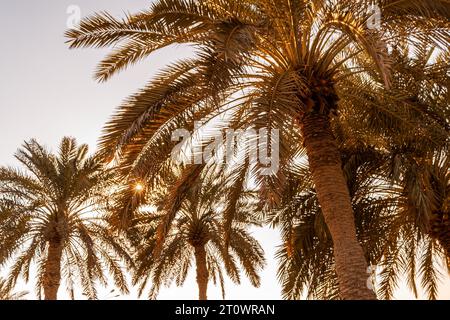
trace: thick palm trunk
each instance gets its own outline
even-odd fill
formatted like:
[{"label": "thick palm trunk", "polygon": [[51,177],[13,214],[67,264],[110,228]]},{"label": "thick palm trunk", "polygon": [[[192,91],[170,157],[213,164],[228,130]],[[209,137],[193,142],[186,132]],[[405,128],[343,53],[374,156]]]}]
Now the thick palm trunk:
[{"label": "thick palm trunk", "polygon": [[204,245],[194,246],[195,251],[196,267],[197,276],[197,280],[199,291],[199,300],[207,300],[207,290],[208,280],[209,276],[207,267],[206,252]]},{"label": "thick palm trunk", "polygon": [[362,248],[357,239],[351,200],[345,178],[342,170],[340,154],[330,127],[329,116],[314,113],[309,113],[303,117],[300,123],[313,180],[319,201],[325,220],[333,239],[335,260],[341,298],[346,299],[376,299],[374,293],[367,288],[367,265]]},{"label": "thick palm trunk", "polygon": [[43,286],[44,290],[45,300],[57,300],[57,295],[58,289],[60,285],[61,273],[60,269],[61,265],[62,249],[61,241],[53,240],[49,242],[47,260],[45,266],[45,272],[43,282]]}]

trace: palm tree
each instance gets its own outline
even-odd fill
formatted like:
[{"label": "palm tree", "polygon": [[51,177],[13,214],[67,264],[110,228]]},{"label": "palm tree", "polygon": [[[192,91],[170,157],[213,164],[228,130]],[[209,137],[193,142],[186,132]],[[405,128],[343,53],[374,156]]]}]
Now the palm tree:
[{"label": "palm tree", "polygon": [[[288,299],[299,299],[303,297],[328,300],[340,298],[333,250],[333,240],[326,224],[308,168],[303,165],[298,165],[287,177],[287,186],[280,206],[268,212],[267,217],[272,225],[280,228],[284,245],[279,248],[277,255],[279,262],[278,276],[281,283],[283,296]],[[342,162],[348,188],[351,196],[358,241],[364,249],[366,261],[373,266],[380,260],[392,217],[391,202],[379,194],[380,178],[377,174],[384,159],[383,155],[371,147],[361,146],[355,147],[341,146]],[[371,275],[367,273],[366,280]]]},{"label": "palm tree", "polygon": [[411,151],[400,156],[396,156],[395,170],[399,171],[399,177],[394,185],[385,187],[385,192],[393,201],[395,214],[389,223],[383,255],[378,263],[381,267],[380,295],[387,299],[392,298],[393,290],[398,282],[400,272],[407,276],[407,282],[413,293],[417,296],[417,275],[421,278],[421,285],[430,299],[436,299],[438,292],[438,283],[442,270],[450,275],[450,259],[449,250],[450,228],[448,204],[450,187],[448,148],[432,155],[430,158],[419,157],[416,151]]},{"label": "palm tree", "polygon": [[20,300],[24,298],[28,293],[27,291],[13,292],[12,291],[7,285],[5,280],[4,279],[0,279],[0,300]]},{"label": "palm tree", "polygon": [[[449,130],[448,121],[450,117],[448,105],[448,54],[442,53],[432,59],[433,49],[425,42],[411,51],[408,47],[397,46],[391,54],[394,62],[391,80],[391,90],[399,96],[409,97],[411,109],[424,111],[415,113],[416,122],[425,123],[431,118],[441,129],[429,127],[427,131],[415,130],[406,134],[392,135],[383,147],[372,147],[374,138],[383,134],[379,129],[380,119],[384,114],[370,114],[370,127],[361,119],[367,115],[345,115],[345,123],[333,129],[337,134],[345,176],[352,200],[358,239],[362,246],[369,264],[378,266],[379,273],[377,289],[378,298],[392,299],[393,290],[401,276],[406,275],[411,291],[417,295],[416,278],[421,278],[421,285],[426,291],[429,298],[435,298],[440,269],[436,261],[448,259],[448,224],[445,204],[448,197],[448,161],[445,155],[448,148],[448,134],[441,134]],[[303,296],[325,299],[337,298],[339,294],[334,266],[332,239],[324,222],[308,169],[296,166],[290,173],[281,205],[269,214],[271,222],[281,228],[285,245],[277,252],[280,263],[279,277],[283,285],[284,297],[297,299]],[[363,97],[369,101],[374,101],[369,97]]]},{"label": "palm tree", "polygon": [[[366,288],[366,263],[363,251],[357,240],[350,196],[341,166],[341,159],[332,128],[333,123],[340,121],[339,114],[367,114],[367,103],[354,93],[361,92],[374,97],[384,88],[389,88],[391,66],[388,47],[395,45],[400,37],[412,43],[424,38],[433,39],[434,44],[444,48],[448,48],[448,5],[442,1],[413,0],[406,6],[403,1],[378,1],[383,18],[378,29],[370,28],[368,22],[373,16],[368,11],[371,1],[286,0],[206,1],[160,0],[153,4],[149,10],[119,20],[106,13],[96,14],[82,21],[80,28],[67,31],[70,47],[104,47],[115,45],[115,50],[99,64],[96,76],[100,81],[106,81],[115,73],[161,49],[176,44],[191,45],[195,51],[194,57],[172,64],[138,93],[126,101],[106,127],[100,146],[112,156],[120,155],[121,165],[133,175],[151,177],[164,167],[174,145],[170,138],[173,130],[197,120],[210,120],[230,109],[234,115],[232,128],[280,129],[280,160],[283,166],[290,162],[288,151],[293,143],[299,149],[305,145],[314,184],[325,220],[333,239],[335,260],[341,296],[346,299],[374,299],[374,294]],[[370,102],[370,110],[407,122],[408,114],[399,114],[399,110],[389,108],[399,104],[406,108],[409,103],[385,90],[382,98]],[[272,187],[283,185],[280,174],[273,179],[261,178],[258,183],[276,203],[282,189]],[[379,129],[388,133],[394,128],[392,122],[385,122]]]},{"label": "palm tree", "polygon": [[[401,134],[391,135],[383,149],[377,149],[385,155],[375,172],[378,177],[376,191],[388,196],[390,200],[385,203],[390,213],[389,223],[379,228],[386,228],[387,232],[383,235],[385,245],[382,252],[370,263],[380,265],[382,271],[380,285],[378,289],[378,296],[387,299],[391,298],[401,272],[406,275],[411,290],[417,295],[416,277],[421,277],[421,284],[430,299],[436,298],[440,270],[435,261],[448,259],[448,244],[449,230],[446,224],[446,204],[448,196],[448,159],[450,110],[448,106],[450,84],[448,75],[450,56],[448,51],[440,52],[431,46],[429,40],[417,43],[413,50],[402,42],[392,50],[391,56],[395,64],[392,71],[392,92],[396,95],[405,97],[411,107],[408,112],[416,118],[412,123],[418,124]],[[372,118],[371,132],[375,132],[382,115]],[[352,120],[354,130],[361,130],[358,121]],[[428,130],[420,130],[425,125]],[[371,248],[366,248],[366,252],[370,252]]]},{"label": "palm tree", "polygon": [[[264,253],[257,241],[248,232],[248,227],[261,225],[254,209],[255,205],[250,201],[255,198],[249,192],[246,197],[242,196],[239,202],[240,206],[230,232],[230,251],[225,249],[223,235],[223,222],[221,209],[226,201],[223,197],[224,188],[222,184],[218,185],[212,185],[211,180],[206,178],[203,182],[193,184],[187,193],[172,223],[173,227],[161,245],[157,230],[164,221],[166,213],[160,210],[149,212],[144,209],[135,217],[135,222],[129,233],[136,247],[136,271],[134,277],[134,283],[140,283],[140,294],[144,290],[149,280],[153,283],[149,295],[149,299],[155,299],[162,285],[168,286],[174,281],[179,286],[183,285],[194,260],[199,294],[199,300],[207,300],[207,294],[208,282],[219,283],[222,289],[222,294],[225,298],[224,277],[224,269],[235,283],[240,283],[240,273],[238,265],[241,265],[246,275],[254,286],[258,287],[260,283],[258,272],[265,264]],[[181,178],[172,175],[166,189],[163,193],[158,193],[154,190],[147,190],[152,193],[158,208],[164,208],[163,202],[171,201],[171,191]],[[159,246],[160,250],[154,250]]]},{"label": "palm tree", "polygon": [[[450,115],[448,105],[449,84],[448,77],[448,52],[433,56],[433,49],[425,42],[415,47],[413,52],[407,47],[400,45],[390,54],[394,62],[391,80],[391,89],[396,95],[407,97],[417,123],[426,123],[430,121],[436,124],[424,131],[412,130],[405,134],[397,132],[382,146],[372,147],[374,138],[384,134],[379,128],[384,114],[380,113],[369,115],[346,115],[345,122],[334,128],[339,144],[345,176],[352,200],[358,238],[363,247],[368,264],[379,266],[377,293],[379,298],[390,299],[400,277],[406,275],[410,289],[417,295],[417,278],[421,277],[421,285],[431,299],[436,298],[440,268],[437,261],[449,259],[448,239],[449,235],[447,206],[449,182],[448,169],[448,136]],[[273,224],[282,228],[285,245],[277,252],[280,263],[279,277],[283,285],[284,297],[297,299],[303,296],[325,299],[337,298],[339,294],[334,266],[332,239],[325,224],[307,168],[297,166],[289,174],[281,205],[269,214]],[[373,97],[362,97],[368,101],[374,101]],[[371,122],[365,123],[364,117],[370,118]]]},{"label": "palm tree", "polygon": [[[407,283],[414,294],[418,296],[417,279],[421,279],[421,285],[430,299],[436,299],[440,272],[446,269],[450,275],[448,248],[449,231],[448,210],[445,204],[448,200],[449,183],[448,156],[444,153],[438,153],[430,160],[422,162],[419,166],[413,159],[418,156],[404,155],[402,160],[395,157],[401,179],[396,182],[388,173],[393,167],[393,157],[369,149],[351,150],[341,150],[348,156],[343,157],[344,170],[352,199],[358,239],[364,249],[367,261],[379,271],[375,287],[379,298],[391,299],[400,277],[406,276]],[[334,264],[332,239],[323,217],[314,188],[307,189],[297,181],[310,181],[309,174],[299,175],[300,171],[288,180],[290,186],[284,196],[282,206],[268,215],[272,223],[281,228],[285,245],[277,252],[280,263],[279,276],[283,289],[285,298],[298,299],[305,295],[310,298],[329,299],[339,298],[338,284]],[[438,263],[447,260],[447,266]],[[369,281],[370,272],[366,276]]]},{"label": "palm tree", "polygon": [[117,286],[124,292],[128,291],[120,261],[125,262],[127,266],[132,266],[132,262],[127,252],[124,241],[111,232],[104,220],[102,210],[110,186],[111,172],[105,170],[98,156],[88,156],[88,145],[78,146],[74,138],[65,138],[61,141],[58,154],[52,154],[36,141],[25,142],[23,146],[16,154],[16,159],[25,167],[24,171],[4,167],[0,169],[0,232],[2,244],[0,251],[0,265],[12,264],[9,275],[5,284],[6,289],[12,288],[20,276],[29,281],[30,266],[33,262],[37,267],[37,281],[36,286],[39,298],[43,289],[46,300],[56,300],[62,277],[66,280],[68,290],[73,299],[75,282],[79,278],[85,295],[92,299],[96,298],[95,281],[106,284],[105,269],[111,273]]}]

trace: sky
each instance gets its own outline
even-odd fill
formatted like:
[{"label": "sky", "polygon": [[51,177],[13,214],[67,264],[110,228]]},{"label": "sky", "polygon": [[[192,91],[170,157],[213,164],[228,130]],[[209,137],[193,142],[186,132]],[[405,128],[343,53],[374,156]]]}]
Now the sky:
[{"label": "sky", "polygon": [[[65,42],[64,33],[72,19],[75,7],[79,9],[82,17],[105,10],[116,16],[128,12],[134,12],[147,8],[150,0],[16,0],[0,2],[0,37],[1,41],[0,62],[0,165],[18,165],[12,156],[19,146],[26,140],[34,138],[51,148],[55,148],[63,136],[74,136],[81,143],[86,143],[94,150],[103,125],[125,98],[144,85],[154,75],[156,71],[172,60],[190,54],[186,48],[172,48],[153,55],[141,63],[116,76],[106,83],[100,84],[93,80],[93,75],[96,65],[109,50],[69,50]],[[260,288],[252,288],[248,280],[243,280],[241,286],[234,285],[227,281],[226,286],[228,299],[281,299],[280,286],[276,278],[277,264],[274,256],[275,248],[281,243],[277,231],[265,228],[261,230],[255,230],[254,235],[261,243],[266,252],[267,266],[261,274],[262,283]],[[191,272],[183,288],[171,287],[160,291],[159,299],[196,299],[197,291],[194,272]],[[450,299],[450,280],[447,276],[442,282],[439,299]],[[396,294],[397,299],[409,299],[414,297],[401,285]],[[220,290],[209,285],[209,299],[221,299]],[[28,284],[20,283],[20,289],[28,289],[31,293],[29,298],[33,298],[33,280]],[[100,290],[100,298],[108,299],[113,296],[109,293],[110,288]],[[130,295],[122,298],[136,299],[137,295],[133,289]],[[62,287],[59,292],[61,299],[68,298]]]}]

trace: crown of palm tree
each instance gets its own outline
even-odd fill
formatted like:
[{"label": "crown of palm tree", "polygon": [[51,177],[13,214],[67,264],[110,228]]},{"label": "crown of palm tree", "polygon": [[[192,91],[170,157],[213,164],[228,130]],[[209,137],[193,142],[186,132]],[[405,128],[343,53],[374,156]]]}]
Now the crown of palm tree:
[{"label": "crown of palm tree", "polygon": [[84,145],[78,146],[74,138],[64,138],[61,142],[58,154],[52,154],[36,141],[25,142],[24,147],[17,152],[16,157],[24,167],[24,171],[11,168],[0,168],[0,235],[2,243],[0,250],[0,266],[12,264],[9,275],[5,283],[7,288],[13,287],[20,275],[28,282],[31,264],[35,264],[37,268],[36,287],[39,297],[43,288],[46,299],[55,299],[61,277],[65,279],[69,293],[74,296],[74,286],[80,282],[84,294],[93,299],[96,298],[95,281],[106,284],[105,270],[109,271],[122,292],[128,292],[120,261],[132,266],[132,261],[127,252],[125,242],[110,231],[104,219],[105,200],[112,180],[112,173],[105,170],[99,156],[88,156],[88,147]]},{"label": "crown of palm tree", "polygon": [[[235,283],[240,283],[240,277],[239,264],[254,287],[260,285],[260,279],[258,272],[265,264],[264,253],[257,241],[248,233],[247,228],[251,226],[259,226],[260,222],[255,210],[255,199],[253,195],[241,196],[237,216],[230,229],[229,251],[225,246],[223,236],[223,215],[224,201],[223,197],[224,189],[223,184],[212,184],[211,180],[207,178],[200,183],[199,179],[189,190],[175,213],[169,233],[162,244],[157,232],[161,224],[165,224],[165,214],[158,210],[149,213],[143,210],[135,216],[135,221],[133,226],[128,232],[136,248],[136,256],[137,266],[133,281],[140,284],[141,294],[151,279],[152,287],[148,294],[151,299],[156,298],[160,287],[164,285],[169,286],[173,281],[179,286],[183,285],[194,260],[197,268],[197,281],[201,287],[201,280],[207,283],[210,278],[214,284],[219,283],[222,289],[222,293],[225,298],[224,277],[224,270]],[[160,194],[150,190],[156,208],[165,208],[160,204],[170,200],[170,186]],[[199,251],[204,253],[205,275],[199,274]],[[166,178],[166,182],[169,186],[179,180],[176,174]]]}]

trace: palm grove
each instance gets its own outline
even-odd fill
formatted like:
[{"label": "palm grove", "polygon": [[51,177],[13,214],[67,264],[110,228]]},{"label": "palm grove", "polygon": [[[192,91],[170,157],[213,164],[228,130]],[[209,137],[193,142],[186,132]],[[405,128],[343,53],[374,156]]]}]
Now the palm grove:
[{"label": "palm grove", "polygon": [[[37,268],[36,291],[47,299],[56,299],[61,284],[72,296],[78,288],[91,299],[97,298],[97,286],[113,281],[123,294],[130,290],[126,272],[142,294],[155,299],[161,286],[182,285],[191,267],[196,270],[199,299],[207,299],[208,283],[221,285],[225,297],[224,276],[239,284],[243,275],[256,287],[265,261],[263,250],[248,229],[268,224],[279,229],[284,240],[277,253],[279,265],[278,275],[284,298],[349,299],[389,299],[403,276],[414,294],[422,287],[430,298],[436,298],[441,268],[448,274],[450,265],[450,224],[449,119],[450,4],[444,0],[379,1],[290,0],[158,0],[142,12],[119,19],[105,13],[94,14],[66,33],[70,48],[113,48],[99,65],[95,77],[101,82],[161,49],[180,44],[193,51],[192,57],[174,61],[122,104],[104,128],[97,152],[92,156],[72,138],[63,138],[57,153],[52,153],[35,140],[26,143],[15,155],[24,168],[0,168],[0,264],[10,271],[1,284],[1,297],[14,297],[13,289],[20,276],[28,282],[31,268]],[[279,149],[280,169],[272,175],[261,175],[264,165],[243,159],[243,151],[233,154],[237,161],[226,163],[181,164],[173,159],[172,131],[181,128],[195,130],[194,121],[212,124],[216,130],[277,129],[280,133]],[[367,287],[367,266],[379,266],[374,291]],[[380,10],[381,18],[374,27],[373,3]]]}]

